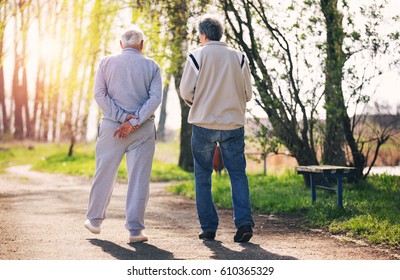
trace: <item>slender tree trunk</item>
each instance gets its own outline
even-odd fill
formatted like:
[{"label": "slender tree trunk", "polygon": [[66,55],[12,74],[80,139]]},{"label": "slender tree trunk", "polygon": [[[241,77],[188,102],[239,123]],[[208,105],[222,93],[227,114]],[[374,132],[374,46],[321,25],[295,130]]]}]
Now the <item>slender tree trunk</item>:
[{"label": "slender tree trunk", "polygon": [[54,93],[53,97],[49,102],[50,107],[51,111],[52,125],[53,123],[52,134],[52,139],[53,141],[57,141],[58,139],[58,134],[60,123],[59,125],[60,119],[60,112],[59,108],[60,108],[59,104],[60,100],[59,96],[60,96],[59,90],[55,90]]},{"label": "slender tree trunk", "polygon": [[[41,120],[41,116],[45,113],[44,110],[44,70],[42,65],[43,63],[44,62],[39,60],[39,65],[38,65],[36,81],[36,86],[35,90],[36,92],[34,102],[34,106],[32,114],[33,114],[32,119],[32,125],[34,132],[34,136],[36,140],[40,139],[40,128],[42,124],[40,121]],[[36,131],[36,129],[37,124],[38,125],[38,129]],[[38,116],[39,111],[40,111],[40,115]]]},{"label": "slender tree trunk", "polygon": [[[38,31],[39,39],[38,46],[39,50],[38,65],[36,76],[36,82],[34,104],[32,115],[32,126],[34,138],[37,140],[41,140],[41,134],[43,130],[46,113],[45,98],[45,85],[46,65],[46,61],[45,57],[49,54],[46,54],[41,51],[43,46],[43,39],[45,38],[46,34],[43,29],[43,19],[47,26],[51,26],[52,15],[50,14],[45,18],[43,18],[42,8],[38,2],[38,6],[36,8],[36,18],[38,26]],[[49,31],[48,29],[45,31]]]},{"label": "slender tree trunk", "polygon": [[[28,103],[28,94],[27,73],[26,69],[28,32],[31,16],[32,18],[31,9],[31,1],[19,1],[15,3],[14,18],[15,16],[14,36],[15,64],[13,80],[13,96],[15,104],[15,109],[14,113],[15,119],[15,130],[14,135],[16,139],[23,139],[26,133],[27,136],[31,137],[32,133],[29,108]],[[23,113],[25,116],[25,124],[24,122]]]},{"label": "slender tree trunk", "polygon": [[75,145],[76,139],[74,135],[71,135],[70,144],[68,154],[69,157],[73,156],[73,149]]},{"label": "slender tree trunk", "polygon": [[[55,59],[55,63],[52,63],[49,71],[48,102],[48,114],[47,125],[45,129],[45,134],[47,136],[46,129],[51,136],[52,141],[59,141],[60,125],[60,117],[62,113],[61,107],[62,100],[61,93],[61,89],[63,86],[62,72],[65,66],[65,54],[70,44],[70,35],[64,35],[68,33],[68,23],[69,19],[65,13],[56,16],[52,25],[52,33],[57,35],[56,37],[59,42],[65,42],[58,47],[58,54]],[[68,11],[67,2],[64,2],[62,6],[62,10]],[[52,124],[52,129],[50,132],[50,121]]]},{"label": "slender tree trunk", "polygon": [[13,75],[12,92],[14,104],[14,138],[18,140],[22,140],[24,137],[23,116],[22,115],[23,108],[23,104],[20,91],[21,91],[19,81],[18,75],[20,67],[19,58],[17,52],[15,55],[14,71]]},{"label": "slender tree trunk", "polygon": [[358,179],[362,179],[363,177],[363,172],[364,168],[366,165],[366,161],[365,157],[358,146],[356,139],[354,137],[353,130],[351,124],[350,118],[347,113],[342,117],[342,122],[344,129],[346,139],[351,151],[353,160],[353,165],[356,169],[356,178]]},{"label": "slender tree trunk", "polygon": [[167,100],[170,82],[172,76],[170,75],[169,74],[164,83],[163,94],[161,106],[160,111],[160,115],[157,132],[158,138],[163,143],[166,139],[165,125],[166,121],[167,114],[166,110]]},{"label": "slender tree trunk", "polygon": [[[2,119],[3,131],[4,134],[8,134],[10,131],[9,119],[7,115],[7,108],[5,100],[5,93],[4,74],[3,66],[1,63],[0,68],[0,99],[1,111],[0,115]],[[0,56],[2,56],[2,50],[0,49]],[[0,42],[0,48],[2,47],[2,42]]]},{"label": "slender tree trunk", "polygon": [[[33,139],[33,135],[32,122],[30,118],[29,102],[28,95],[28,91],[27,76],[26,65],[23,65],[23,71],[22,69],[23,74],[23,78],[21,90],[22,98],[22,102],[24,110],[25,117],[25,121],[26,137],[30,139]],[[26,56],[24,51],[24,53],[24,60]]]},{"label": "slender tree trunk", "polygon": [[8,3],[4,3],[4,8],[2,6],[0,12],[5,14],[1,15],[0,21],[1,19],[0,26],[0,100],[1,110],[0,115],[2,118],[3,132],[4,134],[8,134],[10,132],[9,119],[7,115],[7,111],[5,99],[5,85],[4,76],[3,59],[4,55],[3,51],[4,37],[4,33],[6,25],[7,15],[6,7],[5,5]]},{"label": "slender tree trunk", "polygon": [[5,0],[6,1],[0,1],[0,115],[2,123],[3,128],[1,132],[5,134],[10,134],[10,127],[9,118],[7,115],[7,108],[5,100],[6,100],[5,91],[4,71],[3,67],[4,59],[3,59],[5,54],[3,52],[4,48],[3,43],[4,45],[4,34],[8,18],[9,13],[7,5],[9,1]]}]

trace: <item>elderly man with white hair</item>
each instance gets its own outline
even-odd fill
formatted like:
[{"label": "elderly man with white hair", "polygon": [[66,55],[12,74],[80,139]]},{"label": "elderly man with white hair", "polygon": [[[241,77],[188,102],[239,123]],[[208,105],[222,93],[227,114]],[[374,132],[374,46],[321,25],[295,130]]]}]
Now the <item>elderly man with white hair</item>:
[{"label": "elderly man with white hair", "polygon": [[100,61],[94,85],[94,99],[102,111],[102,116],[98,130],[98,137],[96,145],[96,169],[89,199],[88,208],[84,225],[92,233],[99,234],[101,225],[106,217],[106,210],[110,200],[118,169],[124,154],[126,158],[128,176],[128,188],[126,200],[126,228],[130,233],[130,242],[143,242],[149,239],[143,232],[145,211],[149,195],[150,176],[155,147],[155,140],[156,134],[154,122],[154,113],[161,102],[162,84],[159,65],[153,60],[142,55],[144,40],[143,32],[136,26],[122,34],[120,44],[122,49],[121,53],[107,56]]}]

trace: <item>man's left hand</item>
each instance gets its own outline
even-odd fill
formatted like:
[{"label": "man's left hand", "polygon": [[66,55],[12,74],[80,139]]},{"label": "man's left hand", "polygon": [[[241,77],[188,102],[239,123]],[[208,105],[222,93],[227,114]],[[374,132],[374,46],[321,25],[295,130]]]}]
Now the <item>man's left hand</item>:
[{"label": "man's left hand", "polygon": [[129,121],[122,123],[114,132],[113,135],[114,137],[123,138],[123,139],[127,138],[129,134],[135,131],[141,127],[138,125],[133,127]]}]

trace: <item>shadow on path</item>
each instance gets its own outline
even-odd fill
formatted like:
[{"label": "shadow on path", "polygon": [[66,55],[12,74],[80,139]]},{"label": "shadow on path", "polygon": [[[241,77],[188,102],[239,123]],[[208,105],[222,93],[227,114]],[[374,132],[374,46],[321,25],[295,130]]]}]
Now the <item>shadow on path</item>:
[{"label": "shadow on path", "polygon": [[204,245],[208,247],[214,254],[211,258],[221,260],[295,260],[296,258],[289,256],[283,256],[279,255],[269,252],[262,248],[259,244],[255,244],[250,242],[241,244],[240,245],[244,249],[241,251],[235,251],[225,247],[221,241],[203,241]]},{"label": "shadow on path", "polygon": [[115,258],[121,260],[175,260],[173,253],[165,250],[160,249],[154,246],[147,243],[129,243],[129,246],[132,247],[132,250],[128,249],[109,241],[96,239],[88,239],[90,243],[96,246],[101,247],[104,252],[110,254]]}]

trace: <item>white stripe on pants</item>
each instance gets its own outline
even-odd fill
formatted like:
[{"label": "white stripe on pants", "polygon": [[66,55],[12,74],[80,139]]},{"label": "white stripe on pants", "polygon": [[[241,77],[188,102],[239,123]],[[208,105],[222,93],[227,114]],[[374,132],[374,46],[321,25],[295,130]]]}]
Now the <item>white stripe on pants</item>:
[{"label": "white stripe on pants", "polygon": [[99,127],[99,134],[96,146],[96,170],[90,194],[87,214],[86,216],[94,226],[100,226],[103,221],[106,217],[106,210],[109,203],[115,182],[118,169],[125,153],[126,157],[128,176],[128,188],[126,200],[126,229],[130,231],[131,235],[135,235],[145,228],[144,223],[144,216],[149,194],[150,176],[155,147],[155,129],[153,120],[149,120],[142,124],[140,128],[131,134],[125,139],[121,139],[113,137],[113,133],[120,123],[105,119],[102,119]]}]

